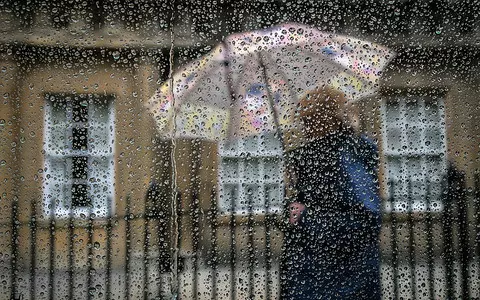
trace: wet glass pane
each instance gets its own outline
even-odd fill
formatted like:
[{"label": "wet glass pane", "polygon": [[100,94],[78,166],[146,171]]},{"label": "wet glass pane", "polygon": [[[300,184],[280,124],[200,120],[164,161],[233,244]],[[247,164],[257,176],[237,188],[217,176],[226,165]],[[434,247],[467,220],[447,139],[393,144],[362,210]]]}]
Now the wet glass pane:
[{"label": "wet glass pane", "polygon": [[245,171],[244,178],[248,181],[252,181],[254,182],[259,180],[260,167],[260,163],[259,159],[247,159],[244,164]]},{"label": "wet glass pane", "polygon": [[479,81],[479,0],[445,1],[400,0],[384,1],[245,0],[200,1],[39,0],[0,2],[0,299],[480,299],[480,234]]},{"label": "wet glass pane", "polygon": [[224,158],[222,162],[223,175],[226,181],[231,180],[238,177],[239,159],[233,158]]}]

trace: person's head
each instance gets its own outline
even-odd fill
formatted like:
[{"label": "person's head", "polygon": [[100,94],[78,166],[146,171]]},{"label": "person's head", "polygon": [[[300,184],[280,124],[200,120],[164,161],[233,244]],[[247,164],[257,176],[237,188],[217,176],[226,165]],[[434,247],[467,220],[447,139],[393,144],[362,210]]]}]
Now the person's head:
[{"label": "person's head", "polygon": [[306,134],[311,137],[321,137],[327,134],[332,133],[346,129],[349,125],[348,107],[347,100],[344,94],[337,90],[327,87],[323,87],[307,93],[299,102],[299,116],[305,127]]}]

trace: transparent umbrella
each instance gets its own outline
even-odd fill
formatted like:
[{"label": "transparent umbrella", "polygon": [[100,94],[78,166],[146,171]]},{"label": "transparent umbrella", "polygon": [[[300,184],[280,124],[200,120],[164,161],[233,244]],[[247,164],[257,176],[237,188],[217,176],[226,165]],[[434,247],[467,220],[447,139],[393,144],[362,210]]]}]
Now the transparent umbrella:
[{"label": "transparent umbrella", "polygon": [[340,90],[353,102],[376,91],[382,70],[395,54],[384,46],[350,37],[323,32],[305,25],[289,23],[267,29],[231,35],[218,45],[209,53],[197,60],[193,61],[179,70],[157,90],[146,104],[155,119],[158,130],[163,136],[192,137],[214,140],[240,138],[272,131],[277,131],[282,139],[286,132],[301,132],[301,124],[296,124],[295,114],[299,99],[307,92],[326,86]]}]

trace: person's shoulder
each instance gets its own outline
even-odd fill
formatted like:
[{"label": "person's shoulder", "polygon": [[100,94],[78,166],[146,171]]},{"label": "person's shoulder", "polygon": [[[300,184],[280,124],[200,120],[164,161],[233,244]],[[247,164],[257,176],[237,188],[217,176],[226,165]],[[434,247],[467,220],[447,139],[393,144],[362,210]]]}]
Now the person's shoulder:
[{"label": "person's shoulder", "polygon": [[378,160],[378,149],[375,141],[364,134],[352,134],[346,138],[345,143],[346,147],[344,147],[344,152],[348,153],[353,156],[360,157],[364,160],[369,161],[374,161]]},{"label": "person's shoulder", "polygon": [[365,134],[361,134],[358,139],[358,142],[361,150],[367,151],[373,153],[378,153],[378,148],[377,143],[373,139],[369,137]]},{"label": "person's shoulder", "polygon": [[312,141],[305,142],[296,147],[285,152],[285,155],[290,156],[295,156],[304,153],[310,149],[318,147],[318,145],[316,145],[317,141],[316,140],[312,140]]},{"label": "person's shoulder", "polygon": [[379,158],[379,155],[377,143],[366,135],[365,136],[364,134],[359,136],[358,141],[359,146],[357,152],[363,159],[367,164],[369,166],[373,169],[376,170],[378,166],[377,166]]}]

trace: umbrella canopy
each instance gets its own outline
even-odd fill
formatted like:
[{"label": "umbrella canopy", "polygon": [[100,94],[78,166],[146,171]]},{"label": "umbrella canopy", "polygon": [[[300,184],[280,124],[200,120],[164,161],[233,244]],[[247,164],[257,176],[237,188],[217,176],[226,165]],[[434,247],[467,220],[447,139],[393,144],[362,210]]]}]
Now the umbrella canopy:
[{"label": "umbrella canopy", "polygon": [[380,45],[350,37],[322,32],[308,26],[297,24],[285,24],[264,30],[231,35],[209,53],[197,60],[193,61],[176,72],[171,79],[165,82],[147,102],[147,106],[153,115],[159,132],[164,136],[191,137],[218,140],[234,137],[239,138],[271,131],[291,132],[295,131],[300,132],[295,115],[299,99],[308,92],[322,86],[340,89],[352,102],[375,92],[382,70],[393,57],[392,51]]}]

